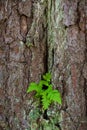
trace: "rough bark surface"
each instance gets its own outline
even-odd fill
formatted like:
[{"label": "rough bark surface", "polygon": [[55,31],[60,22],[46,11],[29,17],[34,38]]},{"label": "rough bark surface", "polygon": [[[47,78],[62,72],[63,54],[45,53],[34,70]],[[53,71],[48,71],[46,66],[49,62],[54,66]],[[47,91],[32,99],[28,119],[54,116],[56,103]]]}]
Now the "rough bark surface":
[{"label": "rough bark surface", "polygon": [[48,15],[51,20],[48,21],[50,21],[48,34],[49,34],[48,38],[49,52],[49,59],[51,58],[52,59],[50,65],[51,65],[49,69],[51,69],[53,74],[53,80],[54,86],[58,87],[60,90],[62,94],[63,100],[63,105],[61,109],[62,121],[61,119],[60,125],[63,130],[86,130],[87,128],[87,78],[87,56],[86,52],[87,48],[87,42],[86,33],[87,29],[86,26],[87,9],[87,2],[84,0],[75,0],[71,1],[67,0],[51,0],[53,1],[49,1],[49,7],[50,15]]},{"label": "rough bark surface", "polygon": [[[32,119],[32,110],[36,110],[36,104],[33,105],[32,95],[27,95],[26,92],[28,85],[32,80],[38,82],[41,78],[42,74],[50,70],[52,73],[53,78],[52,81],[55,87],[60,90],[63,98],[63,104],[61,108],[59,107],[55,109],[56,113],[53,117],[58,118],[58,123],[54,128],[54,124],[52,129],[61,130],[87,130],[87,36],[87,4],[86,0],[71,0],[73,1],[67,0],[0,0],[0,129],[3,130],[40,130],[38,129],[45,130],[51,130],[51,126],[45,126],[39,127],[40,120],[34,116]],[[60,116],[57,117],[57,111],[60,110]],[[51,107],[51,111],[53,111]]]},{"label": "rough bark surface", "polygon": [[0,127],[1,129],[10,130],[22,130],[29,129],[29,121],[28,117],[29,109],[29,101],[31,97],[27,96],[26,94],[26,90],[30,81],[39,81],[39,78],[40,80],[42,74],[46,71],[46,18],[45,13],[46,9],[46,5],[44,1],[40,2],[31,0],[4,0],[6,1],[0,0],[0,98],[1,102],[0,109]]}]

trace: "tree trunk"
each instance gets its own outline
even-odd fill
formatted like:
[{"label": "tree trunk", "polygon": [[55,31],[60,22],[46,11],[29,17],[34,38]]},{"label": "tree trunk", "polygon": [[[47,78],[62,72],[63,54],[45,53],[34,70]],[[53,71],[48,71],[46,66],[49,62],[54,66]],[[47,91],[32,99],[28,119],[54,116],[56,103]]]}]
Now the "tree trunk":
[{"label": "tree trunk", "polygon": [[[86,0],[74,0],[72,1],[66,0],[15,0],[1,0],[0,3],[0,97],[1,101],[0,108],[0,129],[3,130],[40,130],[38,129],[45,130],[51,129],[62,130],[87,130],[87,37],[86,39],[87,32],[86,28],[87,24],[87,10],[86,8],[87,4]],[[32,94],[27,95],[26,91],[29,83],[33,81],[38,82],[43,74],[48,71],[52,72],[52,81],[54,88],[58,88],[62,95],[63,100],[63,104],[61,108],[59,106],[56,108],[55,118],[57,117],[58,123],[54,123],[52,127],[45,126],[46,122],[40,127],[40,119],[38,119],[38,113],[35,113],[38,111],[37,104],[33,103]],[[53,106],[49,112],[54,112]],[[61,117],[57,116],[57,112],[60,112],[59,116]],[[33,115],[31,114],[33,110]]]},{"label": "tree trunk", "polygon": [[3,129],[8,130],[6,129],[13,130],[24,130],[29,128],[29,123],[28,114],[31,107],[29,103],[30,97],[26,94],[26,90],[30,81],[39,81],[39,78],[40,80],[42,74],[46,72],[47,67],[46,62],[47,59],[46,54],[47,56],[46,47],[46,25],[47,27],[46,20],[46,14],[45,16],[46,9],[46,5],[45,1],[41,2],[30,0],[23,1],[23,0],[17,1],[19,0],[7,0],[3,1],[4,0],[0,1],[0,9],[1,7],[0,16],[0,60],[1,58],[0,67],[0,94],[1,104],[0,109],[1,117],[0,115],[1,123],[1,127],[6,127]]},{"label": "tree trunk", "polygon": [[[62,117],[60,125],[61,126],[63,130],[82,130],[82,129],[86,130],[87,128],[87,42],[86,33],[87,33],[86,29],[87,19],[86,20],[87,13],[86,15],[87,11],[86,5],[87,7],[87,2],[84,0],[75,0],[71,1],[67,0],[51,0],[53,1],[49,1],[49,10],[50,14],[48,15],[49,17],[49,23],[50,21],[49,27],[48,38],[49,52],[50,69],[52,69],[53,75],[53,82],[55,86],[59,88],[62,94],[63,100],[63,105],[61,109],[61,113]],[[52,60],[50,60],[51,57]]]}]

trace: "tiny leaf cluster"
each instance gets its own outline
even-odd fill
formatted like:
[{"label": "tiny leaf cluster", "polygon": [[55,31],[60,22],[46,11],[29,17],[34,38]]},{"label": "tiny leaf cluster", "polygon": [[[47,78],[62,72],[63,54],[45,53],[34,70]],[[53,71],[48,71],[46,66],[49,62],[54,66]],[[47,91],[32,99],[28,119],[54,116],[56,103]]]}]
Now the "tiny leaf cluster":
[{"label": "tiny leaf cluster", "polygon": [[27,90],[27,93],[34,91],[36,92],[34,96],[35,96],[37,99],[38,97],[41,102],[42,107],[44,110],[48,109],[50,105],[54,102],[56,102],[61,105],[62,103],[61,95],[59,91],[58,90],[54,90],[53,87],[53,85],[51,83],[51,74],[50,73],[46,73],[45,76],[44,74],[42,80],[39,81],[39,83],[31,82]]}]

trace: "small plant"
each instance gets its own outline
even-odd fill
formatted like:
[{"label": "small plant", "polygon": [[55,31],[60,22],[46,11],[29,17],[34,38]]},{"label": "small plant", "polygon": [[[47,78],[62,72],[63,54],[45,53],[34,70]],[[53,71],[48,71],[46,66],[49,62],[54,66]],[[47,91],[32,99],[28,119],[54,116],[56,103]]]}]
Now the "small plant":
[{"label": "small plant", "polygon": [[51,83],[51,74],[49,73],[44,74],[46,75],[43,75],[42,81],[41,79],[39,83],[31,82],[27,90],[27,93],[34,91],[36,92],[34,96],[36,98],[40,100],[41,105],[44,110],[47,110],[52,103],[56,102],[61,105],[62,103],[61,95],[59,91],[58,90],[54,90],[53,87],[53,85]]}]

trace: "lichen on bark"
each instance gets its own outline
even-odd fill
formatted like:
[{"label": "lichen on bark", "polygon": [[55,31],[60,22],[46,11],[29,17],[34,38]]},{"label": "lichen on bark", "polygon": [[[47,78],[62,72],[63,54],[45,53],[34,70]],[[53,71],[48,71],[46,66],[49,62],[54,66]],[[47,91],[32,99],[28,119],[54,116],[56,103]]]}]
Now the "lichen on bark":
[{"label": "lichen on bark", "polygon": [[[85,130],[87,128],[87,124],[86,123],[81,124],[83,119],[85,123],[86,114],[86,101],[84,89],[85,89],[85,80],[82,74],[84,63],[86,62],[85,53],[86,46],[85,35],[85,17],[86,19],[85,10],[85,0],[83,1],[60,1],[57,0],[53,1],[49,1],[49,6],[50,14],[48,18],[50,19],[51,23],[49,26],[48,33],[48,39],[49,51],[48,58],[49,56],[49,61],[48,65],[51,70],[53,74],[53,82],[55,87],[56,85],[61,92],[63,97],[63,105],[61,109],[62,119],[61,127],[65,130],[82,129],[82,125]],[[52,50],[54,50],[54,54],[53,55]]]}]

